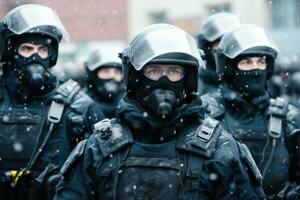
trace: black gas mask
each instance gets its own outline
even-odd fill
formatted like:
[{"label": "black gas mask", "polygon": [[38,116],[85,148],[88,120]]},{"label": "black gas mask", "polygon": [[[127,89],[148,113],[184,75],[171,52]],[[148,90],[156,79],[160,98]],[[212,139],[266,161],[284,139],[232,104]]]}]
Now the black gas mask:
[{"label": "black gas mask", "polygon": [[141,93],[142,105],[157,115],[163,118],[170,116],[181,103],[184,95],[184,79],[174,82],[170,81],[166,76],[161,77],[159,80],[155,81],[151,80],[144,76],[143,75],[141,86]]},{"label": "black gas mask", "polygon": [[[11,57],[7,64],[8,64],[8,69],[12,69],[16,76],[20,85],[26,88],[32,95],[37,96],[47,94],[55,88],[57,81],[55,76],[51,74],[48,70],[51,66],[50,63],[50,59],[51,49],[47,39],[41,36],[37,37],[38,36],[28,36],[14,41],[13,52]],[[42,58],[38,53],[34,53],[28,57],[25,57],[19,54],[18,51],[19,46],[24,43],[27,43],[46,46],[48,49],[48,55],[46,58]]]},{"label": "black gas mask", "polygon": [[94,92],[96,92],[98,96],[103,97],[101,98],[107,101],[111,101],[115,99],[121,92],[122,94],[122,83],[120,80],[119,82],[112,78],[110,79],[103,79],[95,78],[93,81],[93,88]]},{"label": "black gas mask", "polygon": [[109,102],[111,102],[117,99],[122,93],[123,95],[123,84],[122,80],[115,80],[118,79],[114,77],[102,78],[98,77],[98,74],[101,69],[106,68],[113,68],[111,67],[101,67],[89,73],[88,79],[91,86],[90,90],[96,95],[99,100]]}]

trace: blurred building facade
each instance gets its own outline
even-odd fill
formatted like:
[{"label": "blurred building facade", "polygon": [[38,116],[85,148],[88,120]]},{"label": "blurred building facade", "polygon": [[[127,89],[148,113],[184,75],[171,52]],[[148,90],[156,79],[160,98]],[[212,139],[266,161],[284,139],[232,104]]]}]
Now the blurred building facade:
[{"label": "blurred building facade", "polygon": [[147,25],[153,23],[165,22],[174,24],[180,26],[195,35],[199,32],[202,21],[210,15],[214,13],[223,11],[232,12],[236,14],[240,17],[242,22],[249,23],[254,23],[265,27],[268,25],[269,7],[268,1],[262,0],[213,0],[215,1],[207,0],[166,0],[162,1],[158,0],[144,1],[146,0],[129,0],[128,13],[130,37],[132,37],[135,32]]},{"label": "blurred building facade", "polygon": [[200,30],[201,22],[207,17],[213,13],[225,11],[234,13],[240,17],[242,23],[250,23],[260,25],[269,31],[279,48],[282,55],[286,56],[295,55],[299,56],[300,34],[300,0],[215,0],[184,0],[186,1],[178,0],[153,0],[149,1],[145,0],[129,0],[128,5],[128,21],[129,37],[133,37],[136,32],[142,28],[152,23],[167,22],[179,26],[196,36]]},{"label": "blurred building facade", "polygon": [[17,6],[30,3],[46,5],[54,9],[58,13],[71,36],[71,40],[74,42],[81,42],[97,40],[121,40],[125,41],[127,38],[128,28],[127,19],[127,0],[0,0],[0,18],[2,18],[12,9]]}]

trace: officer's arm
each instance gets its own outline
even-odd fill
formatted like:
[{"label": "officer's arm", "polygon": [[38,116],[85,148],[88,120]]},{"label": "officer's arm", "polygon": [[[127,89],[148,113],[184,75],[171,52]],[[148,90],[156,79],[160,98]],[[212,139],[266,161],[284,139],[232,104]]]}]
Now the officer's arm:
[{"label": "officer's arm", "polygon": [[56,194],[54,198],[56,200],[82,200],[89,199],[87,194],[88,192],[85,187],[85,179],[83,174],[82,165],[80,162],[75,168],[73,173],[72,175],[63,175],[63,177],[58,184],[56,188]]},{"label": "officer's arm", "polygon": [[220,140],[213,157],[209,163],[204,166],[204,170],[208,172],[204,174],[208,174],[207,181],[202,181],[210,184],[207,184],[207,189],[211,198],[216,199],[242,199],[247,200],[260,199],[264,199],[265,197],[262,187],[262,179],[258,169],[257,168],[249,151],[245,145],[241,145],[236,142],[230,135],[221,133]]},{"label": "officer's arm", "polygon": [[285,187],[284,195],[286,200],[295,199],[300,199],[300,152],[299,148],[300,140],[300,110],[293,106],[289,105],[288,113],[287,114],[285,130],[284,129],[285,136],[285,140],[290,156],[290,183],[286,189]]},{"label": "officer's arm", "polygon": [[92,170],[90,170],[93,162],[93,157],[88,146],[91,145],[88,140],[82,140],[76,147],[70,155],[61,170],[62,177],[56,188],[56,194],[54,198],[56,200],[81,200],[94,199],[95,192],[94,191],[94,183],[91,177]]},{"label": "officer's arm", "polygon": [[92,133],[92,127],[95,123],[100,121],[104,119],[105,118],[103,113],[99,104],[98,104],[94,102],[89,105],[88,104],[82,113],[83,114],[78,114],[78,112],[74,113],[73,112],[69,113],[68,118],[68,131],[70,140],[71,148],[74,148],[78,143],[80,141],[89,137]]},{"label": "officer's arm", "polygon": [[244,199],[265,199],[265,196],[262,185],[262,177],[250,152],[246,145],[244,144],[237,143],[238,149],[238,154],[236,155],[236,159],[238,163],[238,166],[237,173],[234,173],[236,183],[239,188],[238,193],[239,191],[239,196],[243,198]]},{"label": "officer's arm", "polygon": [[86,122],[88,129],[89,132],[92,132],[92,126],[96,123],[104,119],[105,117],[101,107],[98,103],[95,102],[89,106],[87,111]]},{"label": "officer's arm", "polygon": [[[72,149],[78,144],[78,142],[85,138],[87,132],[89,131],[87,121],[88,115],[88,111],[89,107],[93,104],[93,100],[87,95],[82,91],[80,91],[80,86],[75,82],[70,80],[60,86],[57,90],[58,94],[54,95],[53,99],[57,101],[62,102],[68,110],[66,118],[66,130],[68,134],[70,144]],[[70,84],[76,88],[72,90],[68,89]],[[99,119],[101,116],[102,112],[101,110],[97,111],[97,115],[99,111]],[[65,94],[65,90],[69,91]]]}]

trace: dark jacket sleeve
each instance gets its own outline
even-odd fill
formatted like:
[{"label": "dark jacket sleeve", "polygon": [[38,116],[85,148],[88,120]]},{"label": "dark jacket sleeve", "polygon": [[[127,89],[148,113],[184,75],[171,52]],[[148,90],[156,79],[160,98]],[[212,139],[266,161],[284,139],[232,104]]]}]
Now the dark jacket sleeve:
[{"label": "dark jacket sleeve", "polygon": [[[88,115],[89,108],[93,105],[94,101],[91,98],[81,91],[79,91],[74,94],[72,98],[68,100],[68,98],[66,99],[60,95],[59,94],[54,96],[53,98],[54,100],[63,101],[65,105],[66,113],[65,111],[66,117],[66,131],[68,135],[68,139],[72,150],[81,140],[82,140],[86,138],[90,135],[85,133],[89,133],[89,124],[87,123]],[[100,109],[99,113],[102,114],[102,112]]]},{"label": "dark jacket sleeve", "polygon": [[298,182],[300,181],[299,177],[300,167],[300,151],[298,147],[299,146],[300,138],[300,111],[296,107],[290,106],[289,107],[284,126],[285,142],[290,155],[290,167],[291,165],[290,172],[290,179],[294,182]]},{"label": "dark jacket sleeve", "polygon": [[[88,140],[85,140],[78,144],[69,157],[65,163],[61,170],[62,177],[56,188],[55,200],[89,200],[96,199],[95,181],[93,175],[95,163],[101,162],[101,156],[99,151],[95,147],[95,138],[93,134]],[[97,160],[94,159],[97,158]]]},{"label": "dark jacket sleeve", "polygon": [[105,117],[100,105],[97,103],[95,102],[89,106],[87,113],[87,123],[86,123],[88,127],[88,131],[91,131],[92,126],[96,123],[104,119]]},{"label": "dark jacket sleeve", "polygon": [[216,150],[212,158],[205,163],[203,169],[205,173],[202,174],[200,185],[200,199],[236,199],[252,200],[259,199],[266,199],[262,187],[262,178],[249,151],[246,146],[238,143],[227,133],[222,133],[219,140]]},{"label": "dark jacket sleeve", "polygon": [[289,200],[292,199],[300,199],[300,152],[299,148],[300,140],[300,110],[297,108],[293,106],[289,105],[288,112],[286,118],[284,130],[285,136],[285,141],[290,155],[289,159],[290,163],[290,182],[285,192],[285,199]]}]

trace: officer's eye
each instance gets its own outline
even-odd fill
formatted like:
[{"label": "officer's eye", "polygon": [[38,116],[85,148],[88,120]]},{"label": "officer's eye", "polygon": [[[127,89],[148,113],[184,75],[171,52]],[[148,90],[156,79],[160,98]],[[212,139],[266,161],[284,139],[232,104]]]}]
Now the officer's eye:
[{"label": "officer's eye", "polygon": [[107,74],[106,75],[111,73],[111,72],[110,68],[103,68],[105,69],[101,69],[99,72],[99,73],[103,74]]},{"label": "officer's eye", "polygon": [[148,75],[155,74],[159,74],[160,72],[160,70],[153,68],[151,69],[146,70],[146,74],[150,74]]},{"label": "officer's eye", "polygon": [[44,46],[43,46],[39,48],[39,51],[43,53],[48,53],[48,48]]},{"label": "officer's eye", "polygon": [[49,56],[48,49],[46,46],[41,46],[38,48],[38,52],[41,58],[45,59],[46,58]]},{"label": "officer's eye", "polygon": [[252,63],[252,61],[250,59],[246,61],[247,66],[248,65],[251,65]]},{"label": "officer's eye", "polygon": [[31,56],[34,51],[35,50],[33,46],[25,44],[22,44],[18,49],[18,54],[24,57],[28,57]]},{"label": "officer's eye", "polygon": [[34,49],[32,47],[28,46],[21,46],[20,49],[22,51],[29,52],[27,51],[31,51]]},{"label": "officer's eye", "polygon": [[248,61],[247,60],[243,60],[239,62],[239,65],[244,65],[248,64]]},{"label": "officer's eye", "polygon": [[261,59],[257,62],[260,64],[266,64],[266,60],[265,59]]},{"label": "officer's eye", "polygon": [[171,69],[167,71],[169,72],[167,73],[174,74],[181,74],[181,70],[177,69]]}]

